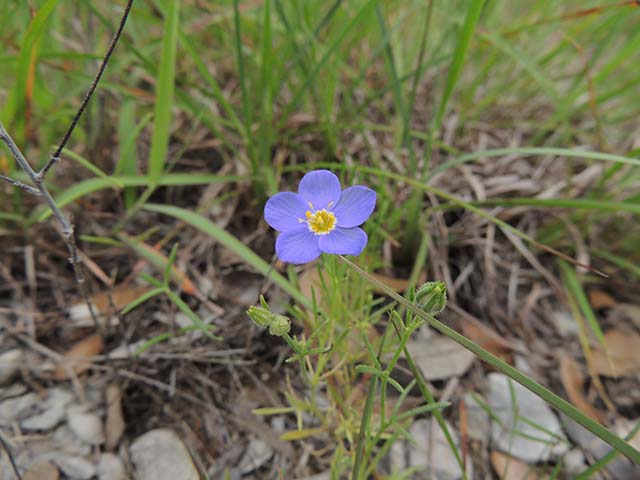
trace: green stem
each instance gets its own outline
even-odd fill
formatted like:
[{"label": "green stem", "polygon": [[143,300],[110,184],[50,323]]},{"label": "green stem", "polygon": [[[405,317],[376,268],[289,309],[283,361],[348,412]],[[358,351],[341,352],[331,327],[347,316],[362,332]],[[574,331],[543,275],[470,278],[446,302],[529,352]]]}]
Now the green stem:
[{"label": "green stem", "polygon": [[563,399],[518,370],[430,315],[421,310],[387,286],[377,280],[345,257],[339,256],[345,263],[371,283],[382,290],[391,298],[412,311],[416,315],[422,319],[432,327],[458,343],[479,357],[483,360],[526,388],[600,438],[635,463],[640,465],[640,452],[628,443]]},{"label": "green stem", "polygon": [[[412,373],[417,382],[418,387],[422,395],[426,400],[428,405],[433,405],[437,403],[426,383],[425,379],[413,360],[409,350],[403,345],[403,352]],[[447,442],[453,453],[460,468],[464,480],[468,479],[467,478],[466,472],[463,460],[452,436],[446,424],[441,411],[435,408],[433,414],[444,435]],[[402,332],[405,328],[399,321],[397,316],[390,315],[394,328],[400,340],[402,340]]]}]

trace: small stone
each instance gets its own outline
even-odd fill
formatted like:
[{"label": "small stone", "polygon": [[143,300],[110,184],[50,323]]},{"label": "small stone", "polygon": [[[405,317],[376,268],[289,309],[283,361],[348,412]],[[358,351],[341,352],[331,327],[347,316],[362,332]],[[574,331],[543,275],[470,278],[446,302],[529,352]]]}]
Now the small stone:
[{"label": "small stone", "polygon": [[98,445],[105,442],[105,437],[103,424],[101,418],[97,415],[88,413],[76,412],[68,412],[68,425],[72,432],[82,441],[90,445]]},{"label": "small stone", "polygon": [[188,480],[198,480],[200,476],[185,445],[174,431],[167,429],[156,429],[143,434],[134,441],[130,447],[130,453],[137,472],[137,479],[142,480],[173,480],[177,479]]},{"label": "small stone", "polygon": [[451,339],[443,335],[434,335],[426,340],[412,340],[407,343],[407,348],[411,355],[422,372],[427,381],[443,380],[448,378],[465,374],[471,367],[475,359],[475,355]]},{"label": "small stone", "polygon": [[0,387],[0,398],[6,398],[6,399],[14,397],[25,394],[27,390],[26,386],[22,383],[14,383],[6,387]]},{"label": "small stone", "polygon": [[20,370],[20,368],[24,363],[24,355],[22,350],[18,349],[12,349],[0,354],[0,387],[8,384],[16,377]]},{"label": "small stone", "polygon": [[283,416],[277,415],[279,416],[274,416],[271,420],[271,427],[273,431],[278,433],[282,433],[286,430],[285,417]]},{"label": "small stone", "polygon": [[252,438],[239,464],[239,470],[244,475],[260,468],[273,456],[273,450],[267,443],[262,440],[257,438]]},{"label": "small stone", "polygon": [[81,480],[88,480],[96,475],[96,468],[94,464],[82,457],[72,456],[58,453],[53,456],[52,460],[63,472],[67,476]]},{"label": "small stone", "polygon": [[28,416],[37,404],[38,402],[38,398],[36,394],[32,392],[17,397],[6,399],[0,403],[0,425],[7,425],[17,420],[20,420]]},{"label": "small stone", "polygon": [[74,397],[70,390],[57,387],[54,387],[49,390],[47,395],[46,404],[52,406],[56,406],[65,407],[72,402]]},{"label": "small stone", "polygon": [[[411,447],[409,451],[409,465],[423,468],[419,471],[430,471],[430,477],[445,480],[456,480],[462,478],[462,472],[454,454],[440,426],[432,419],[424,419],[416,421],[410,428],[409,432],[416,441],[416,445]],[[448,429],[459,452],[460,444],[455,431],[449,423],[445,422]],[[467,478],[473,478],[472,465],[469,461],[466,467]]]},{"label": "small stone", "polygon": [[23,480],[58,480],[60,476],[58,468],[52,463],[47,461],[42,461],[44,462],[39,462],[29,467],[27,471],[22,475]]},{"label": "small stone", "polygon": [[551,320],[562,337],[574,337],[578,335],[579,331],[578,323],[577,322],[571,313],[563,310],[558,310],[551,313]]},{"label": "small stone", "polygon": [[64,407],[57,406],[48,409],[43,412],[28,418],[20,422],[21,427],[26,430],[35,431],[46,431],[54,428],[61,422],[65,415]]},{"label": "small stone", "polygon": [[65,407],[72,401],[73,397],[72,393],[65,389],[57,388],[53,388],[49,390],[46,400],[39,404],[40,412],[31,416],[20,422],[22,428],[26,430],[37,431],[45,431],[55,428],[61,422],[65,415]]},{"label": "small stone", "polygon": [[578,448],[574,448],[566,453],[562,459],[564,467],[564,472],[569,475],[572,476],[578,475],[580,473],[586,468],[585,461],[585,457],[582,451]]},{"label": "small stone", "polygon": [[57,450],[72,455],[77,455],[81,456],[90,454],[91,447],[81,441],[77,437],[65,423],[55,430],[52,437],[56,445]]},{"label": "small stone", "polygon": [[102,453],[97,469],[98,480],[126,480],[127,477],[124,465],[120,457],[111,453]]},{"label": "small stone", "polygon": [[496,372],[489,374],[489,390],[487,400],[492,413],[496,417],[492,422],[491,435],[496,449],[529,463],[543,462],[552,457],[562,456],[568,449],[568,443],[557,418],[546,403],[540,398],[519,384],[502,374]]}]

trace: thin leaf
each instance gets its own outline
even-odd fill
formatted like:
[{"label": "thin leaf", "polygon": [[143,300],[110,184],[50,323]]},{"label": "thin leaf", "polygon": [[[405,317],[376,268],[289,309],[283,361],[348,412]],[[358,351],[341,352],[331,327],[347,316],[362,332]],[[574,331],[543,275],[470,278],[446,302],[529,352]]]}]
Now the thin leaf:
[{"label": "thin leaf", "polygon": [[149,176],[153,186],[162,174],[167,157],[170,134],[171,110],[173,103],[175,76],[178,33],[180,0],[169,0],[169,6],[165,15],[162,52],[160,58],[156,90],[153,131],[149,160]]},{"label": "thin leaf", "polygon": [[485,0],[471,0],[462,29],[458,36],[458,40],[449,69],[444,89],[437,112],[434,119],[432,131],[439,132],[447,106],[462,71],[465,57],[470,45],[471,40],[477,24],[479,20]]},{"label": "thin leaf", "polygon": [[285,278],[277,272],[266,262],[234,236],[219,227],[209,220],[196,213],[177,207],[167,205],[151,204],[146,204],[144,209],[173,217],[189,224],[207,234],[232,251],[263,275],[268,277],[281,288],[290,295],[298,302],[310,308],[312,306],[310,301],[296,288]]}]

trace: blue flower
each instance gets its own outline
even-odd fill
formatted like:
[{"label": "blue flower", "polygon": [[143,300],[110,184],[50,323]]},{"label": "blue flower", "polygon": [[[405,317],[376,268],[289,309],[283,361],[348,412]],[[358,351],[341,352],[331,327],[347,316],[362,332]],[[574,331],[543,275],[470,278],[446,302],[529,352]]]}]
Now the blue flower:
[{"label": "blue flower", "polygon": [[275,229],[281,232],[276,241],[276,251],[279,258],[285,262],[297,264],[307,263],[317,258],[321,253],[359,255],[367,244],[368,236],[359,226],[367,220],[374,210],[376,201],[376,193],[370,188],[358,185],[347,188],[342,192],[339,177],[327,170],[316,170],[305,174],[299,185],[298,193],[282,192],[273,196],[266,202],[264,215],[266,222]]}]

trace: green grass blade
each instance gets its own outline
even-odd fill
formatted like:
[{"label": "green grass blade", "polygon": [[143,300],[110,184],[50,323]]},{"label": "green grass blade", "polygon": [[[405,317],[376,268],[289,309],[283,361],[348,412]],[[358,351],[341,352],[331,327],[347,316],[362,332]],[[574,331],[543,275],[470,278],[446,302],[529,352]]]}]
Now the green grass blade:
[{"label": "green grass blade", "polygon": [[110,176],[92,163],[92,162],[78,154],[66,148],[61,152],[65,155],[75,161],[98,177],[110,183],[117,188],[122,188],[125,186],[120,182],[115,177]]},{"label": "green grass blade", "polygon": [[508,199],[498,198],[477,202],[470,202],[471,205],[483,207],[488,206],[500,206],[504,207],[521,206],[527,206],[537,208],[560,208],[585,209],[595,211],[622,212],[627,212],[635,214],[640,214],[640,204],[631,202],[602,200],[583,198],[551,198],[547,199],[531,198],[510,198]]},{"label": "green grass blade", "polygon": [[47,0],[37,11],[28,29],[19,52],[15,87],[8,98],[2,113],[3,123],[12,130],[12,135],[17,143],[21,144],[24,139],[24,120],[23,110],[25,105],[30,72],[37,62],[40,44],[50,17],[60,0]]},{"label": "green grass blade", "polygon": [[201,76],[211,89],[211,93],[215,99],[220,105],[229,119],[231,123],[240,135],[247,138],[245,127],[236,112],[233,106],[225,96],[217,81],[209,71],[197,47],[188,35],[184,33],[180,28],[179,39],[181,44],[191,56],[195,64],[197,70]]},{"label": "green grass blade", "polygon": [[312,70],[306,78],[302,85],[298,88],[291,100],[287,105],[281,115],[281,119],[280,126],[288,120],[289,116],[295,109],[301,101],[304,94],[311,86],[315,81],[318,74],[332,56],[342,44],[348,34],[357,30],[356,26],[369,12],[369,11],[378,0],[367,0],[346,25],[339,33],[333,41],[327,48],[323,55],[314,66]]},{"label": "green grass blade", "polygon": [[579,158],[610,162],[640,166],[640,159],[605,153],[572,149],[545,147],[523,147],[519,148],[507,148],[487,150],[465,154],[444,163],[433,169],[429,174],[427,181],[432,178],[437,174],[445,171],[452,167],[473,161],[481,158],[511,155],[524,155],[545,156],[550,155],[573,158]]},{"label": "green grass blade", "polygon": [[481,33],[482,38],[488,41],[521,66],[545,92],[554,105],[560,104],[560,96],[553,82],[546,77],[532,58],[522,51],[516,50],[509,41],[495,32],[486,32]]},{"label": "green grass blade", "polygon": [[437,112],[434,118],[432,129],[433,132],[438,132],[441,126],[444,115],[449,101],[461,74],[466,54],[469,48],[471,40],[482,11],[485,0],[471,0],[464,23],[457,42],[447,76],[443,92]]},{"label": "green grass blade", "polygon": [[139,306],[143,303],[156,296],[165,293],[165,287],[157,287],[141,295],[136,299],[132,301],[127,305],[126,305],[119,314],[124,316]]},{"label": "green grass blade", "polygon": [[560,261],[559,264],[564,282],[572,296],[579,306],[583,316],[587,321],[593,333],[594,333],[600,344],[606,351],[606,345],[603,332],[602,331],[585,293],[573,268],[565,262]]},{"label": "green grass blade", "polygon": [[247,81],[245,73],[245,68],[243,52],[243,47],[241,25],[241,18],[239,8],[239,0],[234,0],[233,4],[234,8],[235,49],[238,75],[238,80],[240,84],[241,90],[242,109],[246,135],[249,135],[251,122],[251,113],[247,88]]},{"label": "green grass blade", "polygon": [[357,450],[352,475],[352,480],[360,480],[360,474],[366,443],[367,432],[373,411],[373,403],[377,389],[378,381],[378,377],[372,374],[367,391],[367,396],[361,420],[356,446]]},{"label": "green grass blade", "polygon": [[162,174],[167,158],[170,133],[171,117],[171,110],[173,103],[175,78],[180,0],[170,0],[165,15],[163,42],[157,80],[153,132],[149,157],[149,174],[152,184],[155,184]]},{"label": "green grass blade", "polygon": [[261,258],[234,236],[230,234],[202,216],[187,210],[177,207],[167,205],[151,204],[146,204],[143,209],[170,216],[187,223],[207,234],[235,253],[246,262],[263,275],[269,278],[298,302],[310,308],[312,303],[296,288],[284,277],[274,270],[266,261]]},{"label": "green grass blade", "polygon": [[[56,205],[60,208],[86,195],[108,188],[114,188],[113,181],[116,181],[124,187],[146,187],[151,181],[150,176],[114,176],[109,179],[99,178],[93,178],[76,183],[55,197]],[[246,180],[246,177],[230,176],[226,176],[182,173],[184,174],[171,174],[163,175],[157,182],[157,186],[180,186],[207,185],[217,183],[229,183]],[[29,218],[29,223],[45,221],[51,214],[50,209],[45,206],[39,206]]]},{"label": "green grass blade", "polygon": [[[402,125],[409,125],[409,112],[405,103],[405,97],[402,91],[401,84],[399,80],[395,61],[393,53],[392,44],[389,42],[385,42],[385,63],[389,72],[396,110],[399,112],[402,119]],[[383,39],[389,35],[381,4],[376,4],[376,15],[381,33]]]}]

